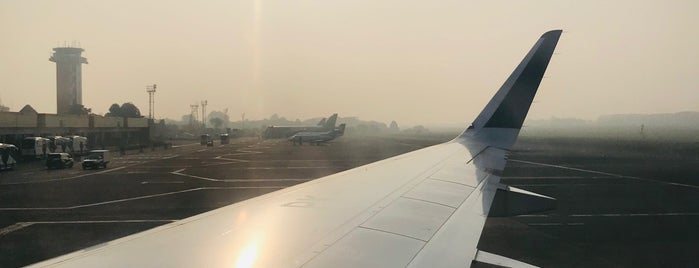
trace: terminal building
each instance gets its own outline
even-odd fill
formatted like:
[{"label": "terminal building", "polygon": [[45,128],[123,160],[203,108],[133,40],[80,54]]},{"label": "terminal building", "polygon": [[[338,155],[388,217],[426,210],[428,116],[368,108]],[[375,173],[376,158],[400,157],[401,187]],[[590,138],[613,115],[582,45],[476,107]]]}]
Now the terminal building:
[{"label": "terminal building", "polygon": [[164,121],[156,122],[147,118],[108,117],[94,114],[86,115],[56,114],[38,113],[28,105],[18,112],[0,112],[0,143],[8,143],[18,145],[21,140],[26,137],[39,137],[75,135],[88,137],[88,148],[101,148],[105,146],[124,146],[145,145],[155,140],[161,140],[164,127]]},{"label": "terminal building", "polygon": [[75,135],[88,137],[88,148],[102,148],[106,146],[123,146],[146,145],[155,140],[163,140],[164,121],[155,122],[151,119],[144,118],[109,117],[93,114],[74,114],[71,108],[78,105],[82,108],[82,64],[87,64],[87,59],[81,56],[84,49],[75,47],[55,47],[49,60],[56,63],[56,91],[57,109],[56,114],[44,113],[39,113],[28,104],[18,112],[0,111],[0,143],[6,143],[18,145],[25,137],[42,137]]}]

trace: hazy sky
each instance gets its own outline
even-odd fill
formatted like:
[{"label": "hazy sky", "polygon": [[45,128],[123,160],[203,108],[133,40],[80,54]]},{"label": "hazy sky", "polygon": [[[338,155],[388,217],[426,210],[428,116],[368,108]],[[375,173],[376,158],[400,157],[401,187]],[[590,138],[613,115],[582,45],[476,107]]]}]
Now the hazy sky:
[{"label": "hazy sky", "polygon": [[227,109],[234,120],[246,112],[246,118],[259,119],[277,113],[292,119],[326,116],[332,113],[388,122],[395,120],[404,125],[471,122],[542,33],[552,29],[564,29],[563,35],[528,118],[571,117],[593,119],[602,114],[674,112],[699,109],[699,1],[496,1],[328,0],[128,1],[50,0],[40,1],[0,0],[0,100],[14,112],[27,103],[42,113],[56,113],[55,64],[48,60],[53,48],[65,42],[79,42],[89,63],[83,66],[83,104],[99,114],[104,114],[112,103],[134,102],[146,116],[149,103],[145,85],[157,83],[155,116],[178,119],[190,111],[189,105],[208,99],[208,111]]}]

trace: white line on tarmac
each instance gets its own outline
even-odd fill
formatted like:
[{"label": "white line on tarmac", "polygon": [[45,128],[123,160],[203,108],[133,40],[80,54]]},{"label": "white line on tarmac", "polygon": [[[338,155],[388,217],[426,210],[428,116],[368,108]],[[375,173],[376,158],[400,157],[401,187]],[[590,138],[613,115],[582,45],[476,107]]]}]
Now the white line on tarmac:
[{"label": "white line on tarmac", "polygon": [[659,216],[699,216],[699,212],[688,212],[684,213],[633,213],[621,214],[617,213],[597,214],[575,214],[569,216],[571,217],[636,217]]},{"label": "white line on tarmac", "polygon": [[510,177],[502,177],[502,179],[620,179],[620,177],[602,176],[514,176]]},{"label": "white line on tarmac", "polygon": [[509,184],[507,185],[518,187],[561,187],[582,186],[590,186],[611,185],[623,185],[621,184],[611,184],[591,183],[579,183],[575,184],[569,183],[553,183],[547,184],[541,183],[543,184]]},{"label": "white line on tarmac", "polygon": [[32,225],[33,223],[24,222],[20,222],[13,225],[0,229],[0,236],[6,235],[7,234],[24,228]]},{"label": "white line on tarmac", "polygon": [[699,212],[671,212],[667,213],[612,213],[590,214],[583,214],[561,215],[550,215],[540,214],[522,215],[514,216],[520,218],[545,218],[552,217],[550,218],[563,217],[643,217],[666,216],[699,216]]},{"label": "white line on tarmac", "polygon": [[658,183],[676,186],[691,188],[695,189],[699,189],[699,186],[679,183],[669,182],[654,179],[642,178],[633,176],[629,176],[611,173],[592,170],[577,168],[563,166],[543,163],[519,160],[512,159],[508,161],[529,164],[541,166],[550,167],[568,170],[584,172],[616,177],[621,178],[626,178],[650,182]]},{"label": "white line on tarmac", "polygon": [[245,163],[250,162],[249,160],[239,159],[235,159],[223,157],[227,155],[223,155],[215,157],[215,159],[219,159],[226,160],[233,162],[240,163]]},{"label": "white line on tarmac", "polygon": [[159,220],[155,219],[151,220],[147,219],[145,220],[104,220],[82,221],[47,221],[25,222],[19,222],[13,225],[0,229],[0,236],[2,236],[21,229],[37,224],[84,224],[107,223],[149,223],[153,222],[158,223],[170,223],[178,220]]},{"label": "white line on tarmac", "polygon": [[140,183],[143,184],[182,184],[185,182],[183,181],[144,181]]},{"label": "white line on tarmac", "polygon": [[294,166],[290,167],[232,167],[228,169],[245,170],[278,170],[299,169],[316,169],[335,168],[339,168],[336,166],[315,166],[307,167],[299,166],[293,167]]},{"label": "white line on tarmac", "polygon": [[4,183],[0,183],[0,185],[13,185],[26,184],[39,183],[50,182],[59,181],[70,180],[98,174],[102,174],[119,170],[126,168],[126,166],[120,166],[122,167],[118,167],[105,170],[97,172],[91,172],[71,177],[55,179],[41,180],[34,181],[12,182]]},{"label": "white line on tarmac", "polygon": [[186,169],[180,169],[172,172],[171,173],[171,174],[176,175],[188,177],[198,179],[210,181],[222,181],[219,179],[215,179],[204,177],[192,175],[182,173],[180,173]]},{"label": "white line on tarmac", "polygon": [[184,147],[197,145],[200,143],[192,143],[190,144],[177,145],[171,147],[175,148]]},{"label": "white line on tarmac", "polygon": [[199,176],[182,173],[185,169],[181,169],[171,172],[171,174],[181,176],[197,179],[218,182],[277,182],[294,181],[298,181],[303,182],[312,180],[314,179],[217,179]]},{"label": "white line on tarmac", "polygon": [[526,225],[533,226],[581,226],[585,224],[576,222],[574,223],[529,223]]},{"label": "white line on tarmac", "polygon": [[106,223],[137,223],[160,222],[173,222],[178,220],[168,219],[142,219],[138,220],[95,220],[73,221],[45,221],[27,222],[25,223],[38,224],[83,224]]},{"label": "white line on tarmac", "polygon": [[20,211],[29,210],[27,211],[36,210],[67,210],[90,207],[138,200],[151,198],[177,194],[197,191],[206,190],[221,190],[244,189],[282,189],[288,186],[240,186],[238,187],[205,187],[195,188],[178,191],[168,192],[164,193],[140,196],[136,197],[119,199],[115,200],[86,204],[73,206],[63,207],[50,207],[28,208],[8,207],[10,208],[0,208],[0,211]]}]

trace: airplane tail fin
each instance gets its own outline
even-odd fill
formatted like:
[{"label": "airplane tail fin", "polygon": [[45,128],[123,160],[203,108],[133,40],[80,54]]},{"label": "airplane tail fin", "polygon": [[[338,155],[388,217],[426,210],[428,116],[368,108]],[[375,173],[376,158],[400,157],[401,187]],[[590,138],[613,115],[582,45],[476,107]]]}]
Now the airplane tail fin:
[{"label": "airplane tail fin", "polygon": [[345,131],[346,125],[346,124],[342,123],[344,124],[340,124],[337,131],[335,132],[337,133],[336,136],[343,136]]},{"label": "airplane tail fin", "polygon": [[317,124],[317,126],[321,126],[321,127],[325,125],[326,121],[326,118],[322,118]]},{"label": "airplane tail fin", "polygon": [[478,136],[485,137],[495,146],[507,148],[512,146],[521,128],[554,51],[563,30],[553,30],[543,34],[482,111],[467,130],[463,132],[458,138],[474,138]]},{"label": "airplane tail fin", "polygon": [[329,130],[334,130],[335,128],[336,123],[338,115],[337,113],[336,113],[332,115],[326,120],[324,125],[323,126],[324,129]]}]

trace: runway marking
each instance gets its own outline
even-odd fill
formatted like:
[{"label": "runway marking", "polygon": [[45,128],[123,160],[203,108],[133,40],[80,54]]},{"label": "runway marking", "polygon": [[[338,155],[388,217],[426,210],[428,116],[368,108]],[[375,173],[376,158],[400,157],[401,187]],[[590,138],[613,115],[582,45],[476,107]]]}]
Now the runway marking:
[{"label": "runway marking", "polygon": [[[547,184],[543,183],[541,184],[509,184],[507,185],[518,187],[553,187],[562,186],[566,187],[575,186],[597,186],[604,185],[600,183],[579,183],[575,184],[569,183],[564,184],[562,183],[551,183]],[[622,185],[624,184],[603,184],[605,185]]]},{"label": "runway marking", "polygon": [[250,160],[238,159],[234,159],[222,157],[226,155],[221,155],[214,158],[217,159],[226,160],[238,163],[245,163],[250,162]]},{"label": "runway marking", "polygon": [[199,149],[201,150],[197,150],[197,152],[203,152],[207,150],[208,149]]},{"label": "runway marking", "polygon": [[185,169],[180,169],[169,173],[175,175],[182,176],[197,179],[218,182],[228,182],[232,183],[239,182],[277,182],[294,181],[298,181],[303,182],[312,180],[315,178],[307,179],[217,179],[199,176],[182,173]]},{"label": "runway marking", "polygon": [[613,213],[591,214],[583,214],[561,215],[548,215],[540,214],[522,215],[518,215],[514,217],[521,218],[543,218],[574,217],[643,217],[666,216],[699,216],[699,212],[670,212],[668,213]]},{"label": "runway marking", "polygon": [[22,208],[14,207],[4,208],[0,208],[0,211],[21,211],[25,210],[29,211],[40,210],[69,210],[103,205],[119,203],[131,201],[151,198],[190,192],[205,190],[222,190],[245,189],[282,189],[288,186],[238,186],[236,187],[202,187],[183,190],[142,196],[127,198],[113,200],[80,205],[63,207],[51,207],[29,208]]},{"label": "runway marking", "polygon": [[297,166],[293,166],[289,167],[232,167],[229,169],[244,170],[277,170],[296,169],[322,169],[339,168],[336,166],[313,166],[309,167]]},{"label": "runway marking", "polygon": [[699,186],[695,185],[686,184],[670,182],[663,181],[655,179],[641,178],[642,177],[629,176],[611,173],[599,171],[577,168],[569,167],[558,165],[550,164],[528,161],[512,159],[508,161],[529,164],[562,169],[597,174],[616,177],[621,178],[626,178],[638,180],[642,181],[658,183],[676,186],[691,188],[695,189],[699,189]]},{"label": "runway marking", "polygon": [[177,145],[171,147],[173,148],[185,147],[197,145],[200,143],[191,143],[191,144]]},{"label": "runway marking", "polygon": [[620,179],[619,177],[603,176],[515,176],[511,177],[502,177],[502,179]]},{"label": "runway marking", "polygon": [[84,224],[107,223],[148,223],[155,222],[170,223],[178,220],[158,220],[154,219],[152,220],[148,219],[146,220],[109,220],[75,221],[47,221],[25,222],[19,222],[13,225],[0,229],[0,236],[2,236],[21,229],[37,224]]},{"label": "runway marking", "polygon": [[526,225],[533,226],[581,226],[585,224],[583,223],[576,222],[574,223],[529,223]]},{"label": "runway marking", "polygon": [[183,181],[153,181],[155,182],[148,181],[144,181],[140,183],[143,184],[182,184],[185,182]]},{"label": "runway marking", "polygon": [[164,160],[165,160],[174,158],[180,156],[176,154],[176,155],[169,156],[165,157],[160,158]]},{"label": "runway marking", "polygon": [[188,177],[198,179],[210,181],[222,181],[219,179],[215,179],[204,177],[192,175],[182,173],[180,173],[186,169],[183,169],[185,168],[181,169],[171,172],[171,174],[175,175]]},{"label": "runway marking", "polygon": [[234,164],[234,162],[225,162],[215,163],[205,164],[205,162],[203,162],[199,165],[196,166],[202,167],[219,166],[223,165],[227,165]]},{"label": "runway marking", "polygon": [[144,219],[140,220],[94,220],[72,221],[44,221],[26,222],[24,223],[37,224],[83,224],[106,223],[138,223],[161,222],[174,222],[179,220],[177,219]]},{"label": "runway marking", "polygon": [[571,217],[637,217],[660,216],[699,216],[699,212],[686,212],[684,213],[681,212],[677,213],[633,213],[621,214],[617,213],[597,214],[575,214],[569,216]]},{"label": "runway marking", "polygon": [[4,228],[0,229],[0,236],[2,236],[10,233],[24,228],[32,225],[32,223],[23,222],[19,222],[15,224]]},{"label": "runway marking", "polygon": [[122,167],[118,167],[105,170],[97,172],[93,172],[87,173],[80,175],[64,178],[54,179],[42,180],[32,181],[16,182],[0,183],[0,185],[14,185],[25,184],[42,183],[47,182],[62,181],[75,179],[93,175],[102,174],[119,170],[126,168],[126,166],[120,166]]}]

